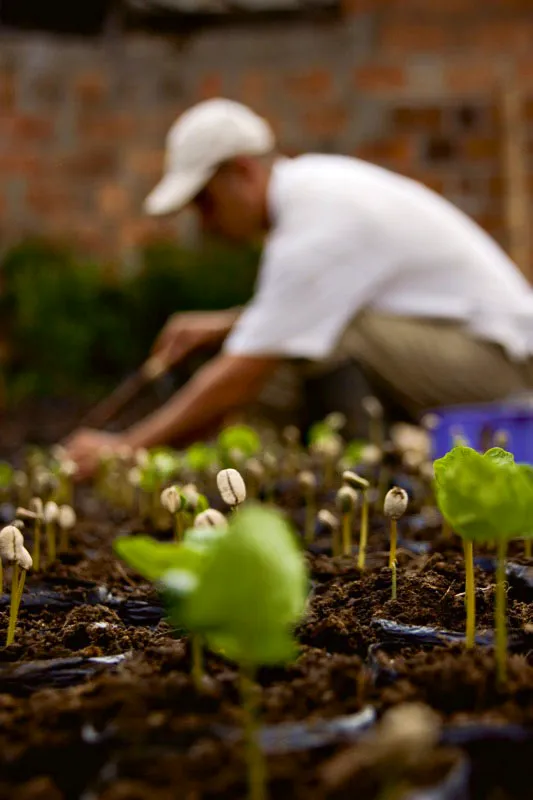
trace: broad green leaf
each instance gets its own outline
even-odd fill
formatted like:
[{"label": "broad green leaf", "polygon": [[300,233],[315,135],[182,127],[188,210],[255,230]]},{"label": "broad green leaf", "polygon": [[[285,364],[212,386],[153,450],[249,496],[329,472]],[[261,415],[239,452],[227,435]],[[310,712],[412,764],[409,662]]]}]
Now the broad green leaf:
[{"label": "broad green leaf", "polygon": [[460,446],[452,449],[449,453],[434,463],[437,502],[443,515],[458,534],[467,539],[477,541],[495,541],[502,537],[511,539],[529,535],[533,517],[533,470],[529,467],[515,463],[512,454],[495,447],[483,455],[468,447]]},{"label": "broad green leaf", "polygon": [[178,615],[173,617],[188,629],[205,635],[212,646],[222,650],[231,659],[257,664],[276,663],[290,657],[291,631],[304,612],[308,590],[308,578],[305,562],[291,530],[278,512],[256,506],[241,509],[232,519],[227,533],[214,542],[204,566],[197,589],[181,602]]},{"label": "broad green leaf", "polygon": [[261,441],[259,435],[251,427],[244,425],[235,425],[225,428],[220,434],[217,441],[218,447],[224,456],[227,456],[230,451],[237,450],[241,452],[245,458],[249,458],[257,454],[261,448]]},{"label": "broad green leaf", "polygon": [[203,528],[189,528],[184,535],[184,543],[192,547],[196,547],[204,550],[210,548],[214,543],[227,534],[227,528],[220,528],[207,527]]},{"label": "broad green leaf", "polygon": [[172,570],[186,570],[195,573],[201,569],[205,550],[198,547],[188,547],[178,543],[159,542],[148,536],[118,537],[114,543],[115,552],[142,576],[148,580],[155,582],[160,580],[164,574]]},{"label": "broad green leaf", "polygon": [[203,472],[213,465],[217,463],[217,453],[216,449],[200,442],[192,445],[188,448],[184,455],[184,464],[191,470],[197,472]]},{"label": "broad green leaf", "polygon": [[5,462],[0,462],[0,489],[8,488],[12,481],[13,475],[13,469],[9,463]]}]

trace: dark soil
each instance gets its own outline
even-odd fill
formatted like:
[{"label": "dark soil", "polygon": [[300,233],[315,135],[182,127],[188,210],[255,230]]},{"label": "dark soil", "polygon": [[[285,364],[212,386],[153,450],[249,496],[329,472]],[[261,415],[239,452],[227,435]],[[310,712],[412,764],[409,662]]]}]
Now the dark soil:
[{"label": "dark soil", "polygon": [[[291,666],[261,670],[257,677],[257,702],[262,725],[261,742],[267,754],[271,800],[416,800],[411,790],[455,779],[465,789],[462,795],[431,794],[432,800],[531,800],[529,771],[533,753],[533,564],[524,559],[522,543],[512,543],[511,560],[526,569],[508,574],[509,679],[503,688],[497,683],[491,643],[494,620],[494,579],[490,548],[476,549],[476,555],[488,556],[476,570],[477,632],[482,643],[469,653],[460,640],[465,629],[464,574],[461,543],[413,517],[401,524],[396,601],[391,599],[387,528],[373,515],[365,572],[357,568],[358,524],[354,524],[354,556],[331,558],[329,537],[320,529],[308,558],[313,587],[307,616],[298,629],[301,654]],[[241,800],[246,794],[239,678],[235,665],[206,653],[205,676],[201,691],[191,681],[189,643],[176,635],[165,621],[162,603],[152,586],[113,556],[114,536],[148,532],[168,540],[171,529],[157,530],[81,490],[76,505],[80,516],[67,553],[42,572],[28,576],[14,645],[0,650],[0,800]],[[429,744],[422,755],[383,754],[370,732],[361,740],[357,714],[376,714],[379,721],[389,710],[414,701],[433,708],[442,727],[439,744]],[[301,528],[302,505],[291,487],[280,492],[280,503]],[[0,639],[6,635],[9,594],[0,600]],[[332,507],[332,496],[323,496],[320,503]],[[446,643],[446,633],[456,637],[456,643]]]}]

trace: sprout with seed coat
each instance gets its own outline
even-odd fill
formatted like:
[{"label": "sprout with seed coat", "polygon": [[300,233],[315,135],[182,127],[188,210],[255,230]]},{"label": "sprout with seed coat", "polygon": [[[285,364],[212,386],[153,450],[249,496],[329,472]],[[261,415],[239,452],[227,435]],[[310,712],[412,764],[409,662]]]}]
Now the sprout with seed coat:
[{"label": "sprout with seed coat", "polygon": [[28,510],[20,507],[16,510],[16,516],[24,520],[31,520],[34,524],[34,539],[32,556],[33,560],[33,565],[35,572],[39,571],[41,564],[41,534],[44,521],[44,507],[41,499],[37,497],[30,499]]},{"label": "sprout with seed coat", "polygon": [[218,489],[222,498],[225,503],[234,509],[245,501],[246,497],[246,486],[240,473],[236,469],[228,468],[218,472],[216,479]]},{"label": "sprout with seed coat", "polygon": [[390,521],[390,540],[389,567],[392,571],[392,599],[395,600],[397,593],[397,568],[396,561],[397,539],[397,522],[403,515],[407,509],[409,497],[406,491],[400,487],[392,487],[386,495],[384,503],[384,514]]},{"label": "sprout with seed coat", "polygon": [[44,507],[45,534],[47,542],[47,550],[48,564],[52,563],[56,558],[56,525],[58,518],[58,505],[53,501],[48,501]]},{"label": "sprout with seed coat", "polygon": [[184,521],[182,511],[186,504],[186,499],[182,490],[181,493],[176,486],[171,486],[164,489],[161,493],[160,497],[161,505],[172,515],[174,522],[174,533],[176,541],[182,541],[184,532]]},{"label": "sprout with seed coat", "polygon": [[218,509],[209,508],[197,515],[194,521],[194,528],[219,528],[226,529],[228,525],[226,518]]},{"label": "sprout with seed coat", "polygon": [[372,444],[382,449],[385,438],[384,421],[384,411],[381,402],[374,396],[363,397],[362,404],[363,409],[369,418],[369,437]]},{"label": "sprout with seed coat", "polygon": [[336,496],[336,504],[342,519],[342,555],[351,555],[352,551],[352,532],[354,512],[357,506],[358,500],[358,496],[357,492],[353,487],[345,485],[340,488]]},{"label": "sprout with seed coat", "polygon": [[73,529],[76,524],[77,519],[76,514],[73,508],[66,504],[62,504],[58,510],[58,523],[61,533],[60,532],[59,552],[63,553],[68,551],[69,543],[69,531]]},{"label": "sprout with seed coat", "polygon": [[304,470],[298,474],[298,483],[303,493],[305,504],[305,519],[304,538],[307,544],[313,541],[314,535],[316,511],[316,495],[317,483],[315,475],[310,470]]},{"label": "sprout with seed coat", "polygon": [[257,497],[260,491],[260,488],[265,476],[265,468],[259,459],[255,457],[251,457],[246,462],[245,467],[247,491],[249,497]]},{"label": "sprout with seed coat", "polygon": [[[9,621],[6,642],[6,647],[14,642],[17,618],[25,582],[26,573],[32,566],[32,558],[24,546],[24,539],[19,528],[9,524],[0,531],[0,562],[5,563],[12,566],[11,596]],[[3,588],[3,575],[0,575],[0,589]]]},{"label": "sprout with seed coat", "polygon": [[332,539],[332,554],[334,557],[340,555],[339,528],[339,521],[337,517],[327,509],[323,509],[318,512],[317,518],[320,524],[329,529]]},{"label": "sprout with seed coat", "polygon": [[366,555],[366,550],[368,538],[369,508],[368,489],[371,487],[369,481],[356,473],[352,471],[345,471],[342,476],[344,484],[355,489],[360,489],[362,494],[361,518],[360,529],[360,538],[358,558],[358,566],[362,571],[365,567]]}]

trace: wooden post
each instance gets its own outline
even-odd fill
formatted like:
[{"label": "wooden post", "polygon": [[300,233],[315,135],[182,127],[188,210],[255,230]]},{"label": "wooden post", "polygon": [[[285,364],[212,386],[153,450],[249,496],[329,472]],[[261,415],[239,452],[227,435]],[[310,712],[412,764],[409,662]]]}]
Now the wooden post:
[{"label": "wooden post", "polygon": [[524,273],[529,280],[533,281],[533,267],[531,255],[530,216],[532,212],[528,188],[528,163],[526,133],[526,126],[524,120],[524,92],[518,81],[514,67],[508,66],[502,72],[502,89],[501,100],[504,172],[506,189],[505,196],[505,210],[507,222],[509,253],[511,257]]}]

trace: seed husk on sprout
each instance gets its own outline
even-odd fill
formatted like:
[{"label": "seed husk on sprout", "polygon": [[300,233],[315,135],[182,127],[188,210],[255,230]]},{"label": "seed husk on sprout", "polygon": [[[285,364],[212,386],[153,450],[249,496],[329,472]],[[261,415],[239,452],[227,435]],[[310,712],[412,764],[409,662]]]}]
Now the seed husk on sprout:
[{"label": "seed husk on sprout", "polygon": [[62,504],[58,510],[58,523],[60,530],[59,552],[62,553],[67,552],[69,547],[69,531],[75,527],[77,519],[76,514],[73,508],[66,504]]},{"label": "seed husk on sprout", "polygon": [[384,411],[381,402],[374,396],[363,397],[362,404],[363,409],[369,418],[369,438],[371,443],[381,449],[382,449],[385,438],[384,419]]},{"label": "seed husk on sprout", "polygon": [[283,439],[287,447],[287,453],[284,462],[285,471],[288,477],[295,476],[293,475],[297,472],[300,449],[301,437],[301,431],[294,425],[288,425],[283,431]]},{"label": "seed husk on sprout", "polygon": [[161,493],[160,497],[161,505],[172,515],[174,523],[174,533],[176,541],[182,541],[184,532],[184,520],[181,512],[184,506],[184,497],[183,492],[180,492],[176,486],[171,486],[164,489]]},{"label": "seed husk on sprout", "polygon": [[305,503],[305,515],[304,538],[307,543],[311,543],[314,537],[316,512],[316,495],[317,483],[315,475],[310,470],[304,470],[298,474],[297,480],[303,495]]},{"label": "seed husk on sprout", "polygon": [[352,532],[354,512],[357,506],[358,500],[358,495],[356,490],[352,486],[345,485],[340,488],[336,496],[336,502],[337,508],[341,514],[342,524],[342,551],[343,555],[350,555],[352,552]]},{"label": "seed husk on sprout", "polygon": [[384,514],[390,521],[390,540],[389,567],[392,572],[392,599],[395,600],[397,595],[397,566],[396,562],[397,540],[397,522],[403,515],[407,509],[409,499],[406,491],[400,487],[397,486],[390,489],[385,497],[384,504]]},{"label": "seed husk on sprout", "polygon": [[58,518],[58,505],[53,501],[48,501],[44,506],[43,513],[45,525],[45,532],[47,544],[47,556],[48,564],[52,563],[56,558],[56,525]]},{"label": "seed husk on sprout", "polygon": [[360,535],[360,539],[358,557],[358,566],[362,571],[365,567],[366,555],[366,550],[368,538],[369,510],[369,506],[368,491],[370,487],[369,481],[356,473],[352,471],[345,471],[342,475],[343,483],[348,486],[361,491],[362,495],[361,514]]},{"label": "seed husk on sprout", "polygon": [[16,511],[16,516],[24,520],[31,520],[34,524],[34,539],[32,556],[33,560],[33,565],[36,572],[40,570],[41,560],[40,556],[41,550],[41,532],[44,519],[44,510],[42,500],[36,497],[30,500],[28,509],[19,507]]},{"label": "seed husk on sprout", "polygon": [[255,457],[252,457],[246,460],[245,467],[246,481],[248,496],[253,497],[257,497],[259,494],[261,486],[265,476],[265,468],[259,459]]},{"label": "seed husk on sprout", "polygon": [[319,523],[330,530],[332,538],[332,554],[334,557],[340,555],[339,529],[340,527],[339,521],[337,517],[327,509],[323,509],[319,511],[317,516]]},{"label": "seed husk on sprout", "polygon": [[221,528],[226,529],[228,525],[226,518],[218,509],[209,508],[196,516],[194,522],[194,528]]},{"label": "seed husk on sprout", "polygon": [[278,464],[278,460],[276,454],[270,450],[265,450],[262,455],[261,459],[265,470],[267,480],[265,490],[265,502],[273,502],[275,491],[275,477]]},{"label": "seed husk on sprout", "polygon": [[[25,581],[26,573],[32,566],[32,558],[24,546],[24,539],[19,528],[13,525],[9,525],[0,530],[0,561],[12,567],[11,592],[10,612],[6,642],[6,646],[11,645],[14,641],[17,619]],[[3,575],[0,583],[3,587]]]},{"label": "seed husk on sprout", "polygon": [[322,460],[324,467],[324,488],[328,489],[332,486],[334,478],[335,470],[336,465],[342,454],[343,448],[343,440],[338,434],[333,433],[325,439],[320,439],[312,445],[312,452]]},{"label": "seed husk on sprout", "polygon": [[228,468],[218,472],[216,479],[218,489],[223,501],[233,509],[242,504],[246,498],[246,487],[241,474],[236,469]]}]

